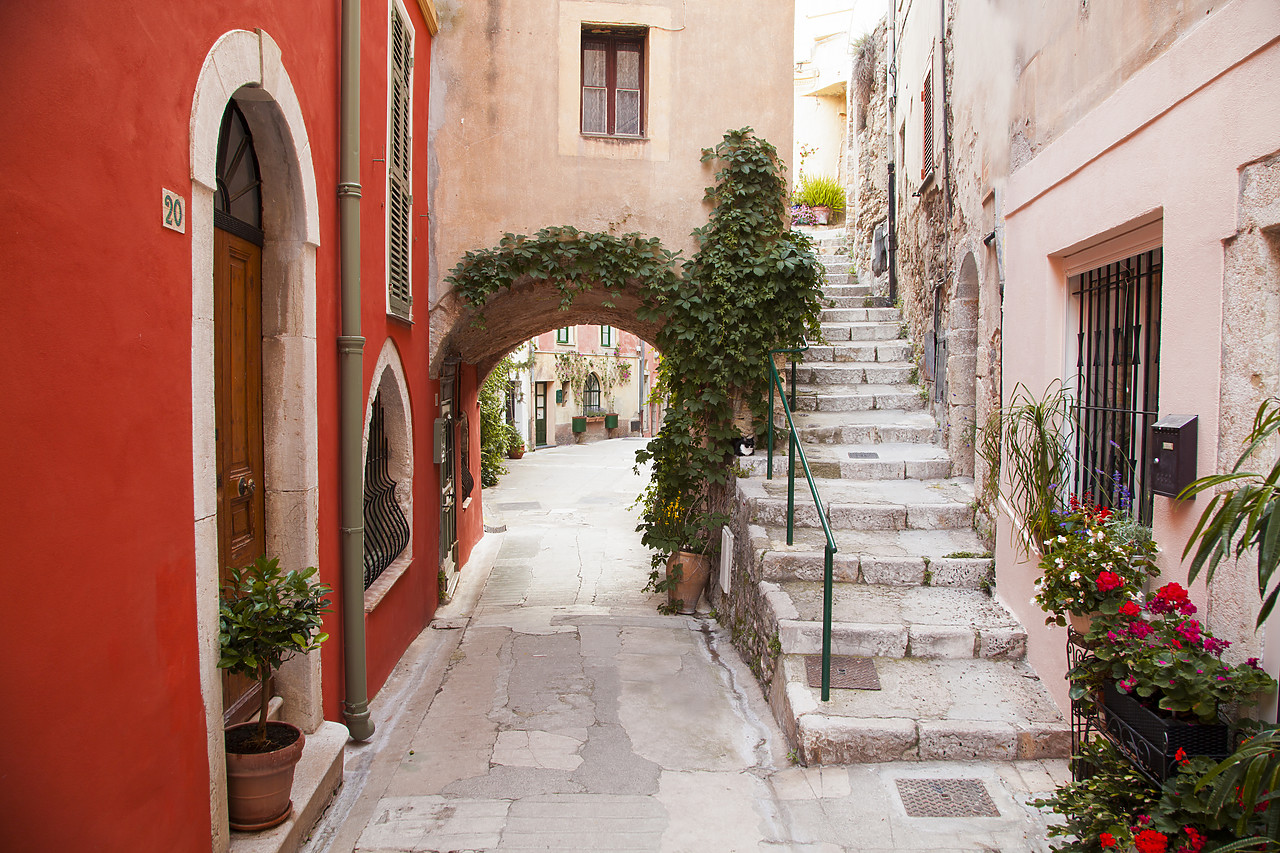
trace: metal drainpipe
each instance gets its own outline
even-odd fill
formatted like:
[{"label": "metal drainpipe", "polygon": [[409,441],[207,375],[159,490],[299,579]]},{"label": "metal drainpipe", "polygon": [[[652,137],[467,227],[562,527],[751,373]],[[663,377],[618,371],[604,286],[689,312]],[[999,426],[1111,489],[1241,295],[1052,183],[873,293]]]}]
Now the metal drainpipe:
[{"label": "metal drainpipe", "polygon": [[360,237],[359,130],[360,54],[360,0],[342,0],[340,142],[340,181],[337,189],[340,220],[340,249],[341,331],[339,341],[342,592],[344,672],[345,687],[344,716],[352,739],[366,741],[375,733],[368,707],[363,572],[364,529],[363,524],[363,468],[361,456],[363,433],[363,351],[365,339],[361,336]]}]

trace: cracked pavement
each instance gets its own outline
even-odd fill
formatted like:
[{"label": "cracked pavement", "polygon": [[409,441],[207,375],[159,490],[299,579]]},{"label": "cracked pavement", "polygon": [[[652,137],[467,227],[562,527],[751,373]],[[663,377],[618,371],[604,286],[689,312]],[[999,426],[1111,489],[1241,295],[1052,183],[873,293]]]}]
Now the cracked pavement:
[{"label": "cracked pavement", "polygon": [[[510,472],[498,487],[483,491],[488,533],[464,570],[461,588],[409,650],[372,705],[378,730],[369,744],[348,744],[343,788],[303,850],[378,853],[546,850],[567,851],[913,851],[1046,850],[1042,818],[1022,805],[1030,794],[1046,792],[1063,771],[1051,762],[1008,764],[910,764],[807,768],[790,764],[786,740],[771,717],[761,689],[719,625],[708,616],[661,616],[656,609],[661,598],[642,592],[649,570],[648,554],[640,545],[632,503],[645,482],[632,468],[637,439],[539,450],[509,464]],[[908,818],[893,786],[896,778],[962,775],[982,780],[1001,811],[1000,819]]]}]

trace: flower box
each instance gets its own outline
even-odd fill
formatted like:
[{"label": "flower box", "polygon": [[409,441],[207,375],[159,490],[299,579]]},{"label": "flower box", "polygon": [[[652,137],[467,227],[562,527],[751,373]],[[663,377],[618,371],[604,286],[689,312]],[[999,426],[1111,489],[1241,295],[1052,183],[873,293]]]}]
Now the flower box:
[{"label": "flower box", "polygon": [[1178,764],[1177,755],[1180,748],[1186,757],[1205,756],[1220,760],[1232,753],[1230,729],[1227,725],[1180,721],[1160,716],[1133,697],[1120,691],[1111,682],[1103,686],[1103,701],[1100,709],[1105,730],[1122,747],[1157,781],[1162,782],[1174,774]]}]

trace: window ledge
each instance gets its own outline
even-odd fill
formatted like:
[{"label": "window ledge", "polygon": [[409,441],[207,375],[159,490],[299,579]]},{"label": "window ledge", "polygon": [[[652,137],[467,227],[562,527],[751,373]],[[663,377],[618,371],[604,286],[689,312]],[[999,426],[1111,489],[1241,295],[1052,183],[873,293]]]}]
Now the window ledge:
[{"label": "window ledge", "polygon": [[387,313],[387,317],[409,326],[413,326],[414,322],[412,318],[407,316],[388,311]]},{"label": "window ledge", "polygon": [[582,137],[590,139],[613,141],[624,143],[642,143],[651,141],[649,136],[632,136],[581,132]]},{"label": "window ledge", "polygon": [[385,569],[365,592],[364,599],[364,611],[366,615],[373,612],[393,587],[406,572],[412,563],[412,541],[402,554],[398,557]]}]

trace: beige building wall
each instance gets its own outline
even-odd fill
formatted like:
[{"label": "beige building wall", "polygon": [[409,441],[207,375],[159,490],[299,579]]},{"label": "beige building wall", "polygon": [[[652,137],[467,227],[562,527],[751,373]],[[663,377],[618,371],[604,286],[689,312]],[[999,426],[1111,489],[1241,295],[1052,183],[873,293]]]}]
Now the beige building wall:
[{"label": "beige building wall", "polygon": [[[700,162],[702,148],[717,145],[726,130],[750,126],[788,158],[792,147],[792,67],[789,52],[775,48],[793,32],[793,4],[787,0],[651,0],[645,3],[590,0],[497,0],[485,3],[444,0],[438,3],[442,28],[433,43],[431,76],[430,209],[433,248],[431,308],[443,297],[443,278],[465,251],[495,246],[505,232],[531,233],[550,225],[571,225],[588,231],[638,232],[659,238],[667,248],[693,254],[692,230],[707,222],[704,189],[712,183],[712,169]],[[646,132],[641,140],[588,137],[580,132],[581,36],[584,24],[646,27]]]}]

